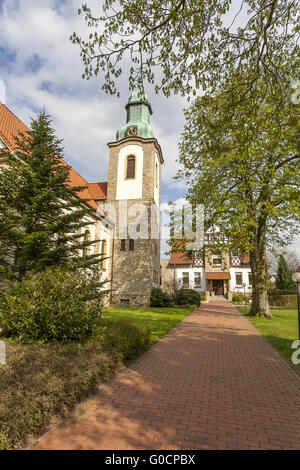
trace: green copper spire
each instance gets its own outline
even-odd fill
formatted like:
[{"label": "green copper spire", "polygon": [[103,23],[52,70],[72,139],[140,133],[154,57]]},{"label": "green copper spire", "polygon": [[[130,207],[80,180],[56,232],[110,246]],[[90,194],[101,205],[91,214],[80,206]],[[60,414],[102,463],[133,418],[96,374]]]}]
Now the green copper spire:
[{"label": "green copper spire", "polygon": [[141,137],[145,139],[154,138],[154,134],[150,124],[150,116],[152,113],[152,109],[147,96],[144,92],[136,91],[131,95],[127,104],[125,108],[127,112],[127,116],[126,125],[122,127],[117,131],[116,140],[118,141],[128,137]]}]

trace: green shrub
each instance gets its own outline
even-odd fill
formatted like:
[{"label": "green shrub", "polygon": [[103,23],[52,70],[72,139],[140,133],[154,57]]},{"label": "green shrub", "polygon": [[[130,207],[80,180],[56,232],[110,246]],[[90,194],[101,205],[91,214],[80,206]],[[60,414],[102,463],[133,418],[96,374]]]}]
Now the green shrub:
[{"label": "green shrub", "polygon": [[206,301],[206,296],[204,295],[200,295],[200,301]]},{"label": "green shrub", "polygon": [[269,294],[268,298],[270,306],[271,307],[276,307],[292,309],[297,309],[297,295],[271,295]]},{"label": "green shrub", "polygon": [[0,326],[6,330],[12,336],[26,342],[67,342],[71,341],[80,342],[92,336],[99,329],[104,294],[103,283],[99,281],[100,277],[99,269],[94,267],[88,270],[71,272],[60,268],[49,268],[41,273],[29,276],[17,283],[10,284],[8,288],[2,293],[0,300]]},{"label": "green shrub", "polygon": [[177,292],[176,297],[176,304],[181,305],[193,305],[200,306],[201,301],[200,299],[200,295],[197,291],[190,289],[181,289]]},{"label": "green shrub", "polygon": [[242,295],[238,294],[233,294],[232,299],[233,302],[239,303],[243,303],[244,301],[244,297]]},{"label": "green shrub", "polygon": [[120,354],[126,360],[133,359],[150,346],[150,338],[151,332],[150,328],[136,321],[133,321],[122,319],[115,320],[111,319],[103,319],[101,325],[101,339],[103,350],[111,354]]},{"label": "green shrub", "polygon": [[151,293],[150,306],[153,307],[169,307],[171,304],[171,298],[168,294],[163,292],[161,289],[157,288],[153,288]]}]

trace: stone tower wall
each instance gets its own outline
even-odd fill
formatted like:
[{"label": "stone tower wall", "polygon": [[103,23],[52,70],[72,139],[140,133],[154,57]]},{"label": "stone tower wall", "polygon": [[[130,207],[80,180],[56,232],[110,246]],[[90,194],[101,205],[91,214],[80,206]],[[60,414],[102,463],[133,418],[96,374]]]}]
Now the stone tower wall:
[{"label": "stone tower wall", "polygon": [[[131,306],[149,306],[151,292],[153,287],[159,287],[160,281],[160,226],[158,230],[158,239],[152,239],[151,234],[152,213],[151,206],[155,207],[159,209],[154,203],[155,167],[155,152],[159,155],[160,161],[162,162],[161,152],[160,148],[155,139],[143,139],[134,137],[125,139],[121,141],[109,144],[110,152],[107,203],[112,205],[116,208],[115,217],[117,229],[115,235],[112,264],[113,262],[112,275],[112,291],[111,302],[113,306],[125,305],[125,301]],[[116,199],[117,189],[118,167],[118,158],[120,150],[124,147],[130,145],[138,145],[142,147],[143,151],[143,175],[142,198],[126,200],[128,210],[130,211],[130,207],[135,204],[143,204],[147,211],[148,217],[148,229],[147,234],[148,238],[139,238],[134,240],[134,250],[129,252],[129,235],[125,242],[125,251],[121,251],[121,240],[125,237],[118,232],[119,222],[119,203],[125,203],[124,199],[120,201]],[[159,203],[160,201],[160,191],[161,183],[159,180]],[[132,218],[127,217],[129,224]],[[159,173],[161,178],[161,170]]]}]

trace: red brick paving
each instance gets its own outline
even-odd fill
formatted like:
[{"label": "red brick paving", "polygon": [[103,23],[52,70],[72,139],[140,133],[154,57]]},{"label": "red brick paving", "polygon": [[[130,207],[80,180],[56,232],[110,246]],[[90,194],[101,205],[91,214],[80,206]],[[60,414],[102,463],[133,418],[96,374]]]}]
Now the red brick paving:
[{"label": "red brick paving", "polygon": [[132,365],[121,372],[108,386],[101,388],[98,394],[77,406],[73,414],[33,446],[34,449],[108,449],[112,450],[141,449],[300,449],[300,377],[243,316],[228,302],[212,302],[197,309]]}]

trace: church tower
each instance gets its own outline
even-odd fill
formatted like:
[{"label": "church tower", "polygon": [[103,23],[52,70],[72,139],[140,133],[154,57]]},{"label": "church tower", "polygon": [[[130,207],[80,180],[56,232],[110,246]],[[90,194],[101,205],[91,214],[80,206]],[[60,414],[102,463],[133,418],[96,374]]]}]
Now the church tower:
[{"label": "church tower", "polygon": [[127,112],[126,125],[117,130],[116,141],[108,144],[110,150],[107,198],[108,210],[114,209],[114,218],[116,222],[116,227],[112,259],[112,305],[149,306],[152,288],[160,286],[160,209],[161,187],[161,167],[163,160],[161,149],[155,137],[150,124],[152,109],[147,97],[144,93],[137,91],[132,94],[125,108]]}]

